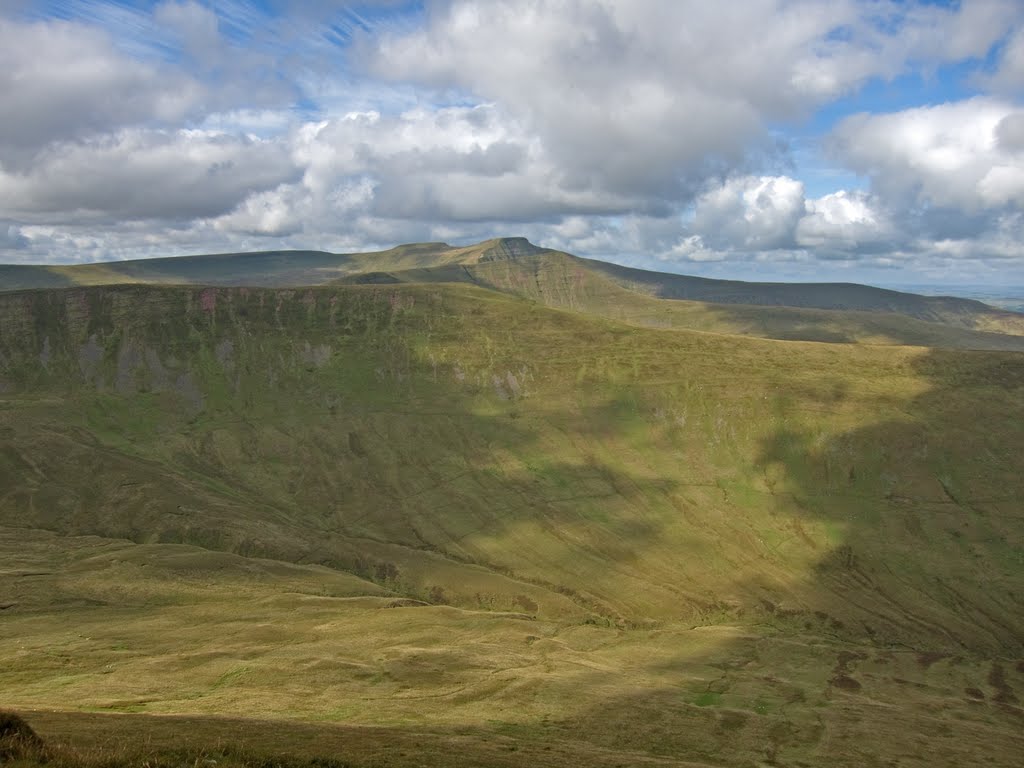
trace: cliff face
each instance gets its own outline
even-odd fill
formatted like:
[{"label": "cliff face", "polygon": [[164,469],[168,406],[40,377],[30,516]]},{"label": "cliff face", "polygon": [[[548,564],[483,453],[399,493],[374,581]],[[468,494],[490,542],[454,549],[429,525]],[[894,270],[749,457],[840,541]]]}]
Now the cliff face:
[{"label": "cliff face", "polygon": [[[79,285],[193,285],[285,287],[327,284],[337,279],[374,273],[405,272],[400,281],[459,279],[457,267],[490,269],[506,267],[521,272],[542,268],[558,270],[569,261],[574,272],[586,273],[586,280],[613,286],[623,294],[612,299],[614,304],[648,297],[705,302],[724,307],[751,307],[838,311],[901,316],[958,329],[1024,336],[1024,315],[999,310],[976,301],[952,297],[929,297],[857,284],[830,283],[812,284],[763,283],[712,279],[643,270],[573,256],[534,245],[524,237],[504,237],[466,246],[452,246],[445,243],[422,243],[403,245],[384,251],[358,254],[338,254],[315,251],[282,251],[205,255],[77,265],[0,265],[0,292],[31,288],[52,288]],[[818,316],[815,323],[828,323],[828,319]],[[994,342],[982,346],[995,349]]]},{"label": "cliff face", "polygon": [[[720,618],[824,629],[851,639],[1010,649],[1022,638],[1019,499],[1024,497],[1024,361],[1016,354],[790,343],[630,327],[469,286],[420,284],[271,289],[120,286],[12,293],[0,297],[0,524],[147,542],[174,542],[349,570],[398,595],[470,608],[512,610],[571,620],[593,619],[625,627]],[[991,591],[993,578],[1013,588]]]},{"label": "cliff face", "polygon": [[61,708],[221,715],[209,720],[100,715],[75,727],[80,734],[109,721],[121,758],[134,726],[142,760],[153,760],[152,725],[159,722],[176,750],[186,725],[194,743],[235,743],[243,717],[323,720],[284,740],[276,723],[258,738],[289,748],[338,739],[332,759],[350,759],[363,722],[377,741],[359,753],[375,764],[400,746],[410,764],[458,753],[465,765],[665,765],[675,756],[712,765],[864,765],[878,755],[909,755],[923,765],[1012,764],[1018,755],[1024,621],[1024,355],[1014,353],[780,341],[625,325],[607,309],[658,320],[666,303],[593,278],[576,259],[543,255],[447,266],[444,284],[386,273],[376,283],[295,290],[132,286],[61,289],[0,295],[0,685],[6,705],[39,712]]},{"label": "cliff face", "polygon": [[[353,294],[342,304],[337,293],[308,290],[118,286],[101,288],[75,288],[59,291],[0,294],[0,348],[6,358],[1,372],[8,392],[47,390],[72,391],[82,389],[128,395],[150,392],[177,392],[190,402],[192,411],[204,410],[199,382],[208,388],[231,374],[243,349],[250,367],[265,368],[268,374],[282,375],[284,369],[322,365],[329,355],[327,346],[311,342],[325,334],[363,332],[382,320],[390,306],[378,296]],[[291,355],[281,359],[259,360],[268,339],[302,339]]]}]

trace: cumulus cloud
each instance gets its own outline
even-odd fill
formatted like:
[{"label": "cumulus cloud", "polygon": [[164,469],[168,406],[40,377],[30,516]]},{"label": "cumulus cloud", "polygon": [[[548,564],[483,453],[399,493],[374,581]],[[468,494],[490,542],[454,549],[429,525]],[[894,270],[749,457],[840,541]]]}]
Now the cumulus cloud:
[{"label": "cumulus cloud", "polygon": [[297,232],[314,226],[332,231],[351,226],[351,218],[360,216],[433,225],[554,220],[563,215],[598,214],[628,210],[630,200],[588,188],[568,189],[560,185],[545,160],[537,155],[535,143],[514,123],[504,120],[495,108],[484,105],[430,110],[417,109],[391,117],[375,112],[352,113],[340,118],[301,125],[289,139],[292,158],[303,171],[301,179],[245,201],[237,210],[217,221],[219,229],[273,234]]},{"label": "cumulus cloud", "polygon": [[334,185],[323,194],[315,196],[302,184],[282,185],[274,189],[250,196],[234,210],[214,220],[213,225],[219,232],[281,237],[301,233],[310,222],[322,222],[332,217],[337,222],[335,226],[318,227],[322,232],[350,228],[355,215],[366,212],[374,197],[373,181],[365,177],[357,177]]},{"label": "cumulus cloud", "polygon": [[865,192],[841,190],[822,197],[805,201],[804,212],[795,229],[795,240],[800,246],[820,251],[852,253],[872,252],[890,246],[897,237],[893,224],[877,200]]},{"label": "cumulus cloud", "polygon": [[53,141],[101,133],[122,125],[152,120],[171,123],[185,119],[200,104],[205,87],[191,78],[130,59],[117,51],[112,40],[100,30],[59,21],[26,24],[0,19],[0,91],[3,95],[4,120],[0,120],[0,161],[7,167],[23,168],[34,159],[31,152]]},{"label": "cumulus cloud", "polygon": [[1023,111],[1008,102],[981,97],[968,100],[880,115],[861,114],[848,118],[838,125],[832,136],[832,150],[848,167],[869,178],[876,191],[890,200],[908,205],[922,203],[939,206],[973,209],[1021,202],[1020,174],[1024,167],[1024,157],[1021,153]]},{"label": "cumulus cloud", "polygon": [[1019,29],[1012,33],[1003,46],[997,61],[996,70],[989,75],[979,78],[984,85],[997,92],[1009,95],[1019,95],[1024,87],[1024,29]]},{"label": "cumulus cloud", "polygon": [[[657,257],[689,264],[830,259],[901,263],[927,253],[938,259],[1011,258],[1024,190],[1024,113],[1013,100],[1024,58],[1024,9],[1015,0],[976,0],[953,4],[880,0],[763,0],[714,4],[699,0],[532,0],[430,0],[415,14],[402,2],[222,4],[167,0],[148,9],[104,2],[67,4],[60,19],[0,20],[0,87],[6,98],[0,142],[0,251],[12,258],[106,257],[289,246],[356,250],[406,240],[480,238],[513,231],[583,255]],[[784,139],[785,129],[872,81],[934,71],[945,62],[979,62],[990,70],[969,81],[998,95],[884,115],[859,115],[840,122],[829,142],[838,165],[868,179],[871,187],[808,191]]]},{"label": "cumulus cloud", "polygon": [[[889,247],[900,253],[934,258],[939,262],[1020,259],[1021,208],[1024,203],[1024,110],[1010,101],[989,97],[977,97],[966,100],[878,115],[860,114],[839,123],[831,139],[831,150],[842,163],[870,179],[874,212],[885,211],[878,247]],[[870,251],[872,243],[854,235]]]},{"label": "cumulus cloud", "polygon": [[194,130],[164,131],[128,128],[116,134],[83,141],[55,143],[40,151],[31,167],[22,173],[0,170],[0,209],[31,223],[73,223],[77,221],[117,221],[129,219],[183,220],[215,216],[230,210],[253,193],[282,183],[300,175],[282,143]]},{"label": "cumulus cloud", "polygon": [[1004,207],[974,211],[923,205],[897,207],[879,195],[861,190],[840,190],[815,198],[807,198],[802,183],[788,177],[740,176],[712,186],[696,200],[693,215],[672,243],[655,251],[662,261],[693,265],[719,262],[804,263],[805,267],[823,261],[880,269],[907,267],[923,272],[936,268],[986,270],[1021,261],[1020,243],[1024,237],[1024,213]]},{"label": "cumulus cloud", "polygon": [[130,22],[121,21],[139,39],[128,41],[114,39],[106,29],[77,21],[52,20],[18,21],[0,17],[0,91],[4,96],[4,118],[0,123],[0,161],[6,168],[25,169],[34,159],[34,152],[55,141],[86,139],[134,126],[180,127],[211,115],[237,109],[253,112],[290,105],[296,96],[296,88],[283,82],[279,72],[281,63],[266,53],[244,50],[229,44],[221,34],[216,16],[210,10],[191,1],[158,4],[151,17],[125,10]]},{"label": "cumulus cloud", "polygon": [[696,201],[692,218],[673,244],[661,253],[661,259],[694,262],[720,261],[730,258],[761,258],[792,259],[795,252],[803,250],[820,258],[856,260],[868,254],[904,247],[879,199],[865,192],[840,190],[817,198],[806,198],[804,184],[787,176],[740,176],[731,178],[706,190]]},{"label": "cumulus cloud", "polygon": [[766,120],[794,119],[859,85],[869,77],[898,75],[910,56],[946,57],[946,37],[963,27],[962,15],[980,18],[956,38],[956,56],[979,55],[998,38],[1012,9],[1007,3],[988,3],[959,10],[906,4],[761,0],[725,5],[692,0],[639,0],[635,2],[542,0],[525,5],[511,0],[453,0],[434,11],[425,27],[404,35],[386,36],[372,52],[372,71],[390,78],[415,81],[440,88],[456,88],[499,104],[533,134],[566,187],[592,187],[630,197],[678,200],[697,191],[712,174],[741,170],[755,152],[771,150],[764,128]]},{"label": "cumulus cloud", "polygon": [[[632,4],[541,2],[526,5],[501,0],[493,3],[451,2],[433,16],[428,27],[403,36],[385,38],[373,55],[374,72],[391,78],[413,80],[441,88],[458,88],[500,105],[509,118],[523,123],[566,189],[592,188],[630,198],[675,198],[710,170],[742,164],[751,142],[760,141],[763,116],[788,114],[799,102],[795,68],[805,46],[825,35],[836,19],[821,7],[789,10],[768,22],[779,34],[766,34],[734,13],[709,13],[707,4],[637,2]],[[779,8],[756,3],[748,10],[752,16],[769,16]],[[760,64],[781,58],[791,65],[769,73]]]},{"label": "cumulus cloud", "polygon": [[692,231],[701,237],[703,243],[716,248],[733,248],[737,250],[769,250],[795,246],[794,234],[797,223],[804,212],[804,185],[789,177],[747,177],[733,178],[700,196],[696,203]]}]

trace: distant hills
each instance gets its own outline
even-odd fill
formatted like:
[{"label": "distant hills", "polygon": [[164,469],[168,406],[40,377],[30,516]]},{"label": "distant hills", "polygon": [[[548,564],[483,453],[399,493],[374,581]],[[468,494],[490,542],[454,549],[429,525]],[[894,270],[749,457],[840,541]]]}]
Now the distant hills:
[{"label": "distant hills", "polygon": [[338,254],[321,251],[272,251],[200,255],[72,265],[0,265],[0,291],[86,285],[144,284],[279,287],[321,285],[345,275],[378,270],[388,271],[440,266],[455,263],[473,263],[491,258],[510,258],[543,251],[522,238],[494,239],[469,247],[454,247],[444,243],[424,243],[403,245],[385,251],[350,254]]},{"label": "distant hills", "polygon": [[50,266],[0,265],[0,291],[91,285],[143,284],[272,287],[316,286],[332,283],[467,283],[524,297],[548,306],[586,312],[636,325],[697,330],[782,339],[1024,351],[1024,316],[969,299],[920,295],[849,283],[778,283],[719,280],[635,269],[536,246],[524,238],[496,238],[463,248],[441,243],[408,244],[380,252],[339,254],[317,251],[275,251],[163,258],[95,264]]}]

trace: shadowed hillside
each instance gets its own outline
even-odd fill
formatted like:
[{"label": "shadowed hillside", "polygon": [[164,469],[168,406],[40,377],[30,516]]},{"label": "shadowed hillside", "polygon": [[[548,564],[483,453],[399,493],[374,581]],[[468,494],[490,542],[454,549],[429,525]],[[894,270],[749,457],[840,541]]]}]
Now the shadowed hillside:
[{"label": "shadowed hillside", "polygon": [[171,257],[72,265],[0,265],[0,291],[92,285],[145,284],[197,284],[202,285],[291,287],[323,284],[342,275],[374,269],[402,270],[456,263],[471,263],[529,255],[542,250],[521,238],[505,238],[486,241],[472,246],[454,247],[444,243],[424,243],[403,245],[385,251],[356,254],[337,254],[320,251],[275,251]]},{"label": "shadowed hillside", "polygon": [[[7,583],[0,637],[0,682],[14,706],[42,709],[63,701],[108,711],[244,714],[282,717],[401,727],[411,740],[508,738],[507,744],[579,743],[585,761],[662,759],[720,765],[785,764],[884,765],[896,753],[909,765],[958,764],[973,749],[1006,766],[1019,749],[1024,560],[1021,524],[1024,360],[1020,354],[784,342],[635,327],[466,285],[388,284],[290,290],[128,287],[11,293],[0,297],[0,521]],[[875,733],[876,755],[857,746],[865,732]],[[479,752],[463,745],[464,764],[479,764]]]},{"label": "shadowed hillside", "polygon": [[[917,319],[976,327],[974,317],[993,309],[978,301],[953,297],[925,296],[851,283],[776,283],[721,280],[652,272],[597,261],[585,260],[597,271],[628,287],[663,298],[696,300],[717,303],[827,309],[893,312],[908,315]],[[1013,313],[999,313],[1011,317]]]},{"label": "shadowed hillside", "polygon": [[[804,526],[824,525],[837,535],[807,574],[801,589],[851,610],[842,618],[821,613],[816,627],[785,598],[769,607],[776,625],[788,623],[798,636],[819,638],[805,647],[788,633],[751,633],[708,650],[699,708],[679,698],[680,687],[693,689],[694,656],[690,650],[659,657],[649,672],[660,684],[596,705],[573,725],[605,734],[597,743],[627,749],[660,740],[665,753],[738,764],[756,743],[766,764],[865,766],[1006,763],[1009,732],[1019,751],[1024,662],[1018,623],[1024,611],[1017,582],[1024,569],[1024,542],[1018,459],[1003,440],[1024,444],[1019,423],[1005,430],[1006,416],[1019,413],[1024,384],[1024,362],[1020,358],[934,351],[909,362],[923,387],[896,415],[838,433],[786,423],[764,439],[757,465],[764,473],[771,507],[793,523],[793,537],[782,546],[794,548]],[[995,655],[971,653],[970,635],[1003,638]],[[823,396],[818,408],[832,411],[847,395],[838,389],[831,400]],[[853,630],[866,640],[851,646],[833,642]],[[784,726],[765,713],[787,711]],[[912,636],[892,631],[900,625],[913,626]]]},{"label": "shadowed hillside", "polygon": [[[391,581],[392,558],[412,557],[407,594],[424,599],[435,585],[455,604],[478,608],[492,598],[512,610],[517,584],[501,584],[509,575],[528,581],[566,611],[588,610],[621,625],[701,613],[730,595],[738,568],[751,566],[767,583],[788,583],[795,562],[788,556],[751,564],[746,548],[768,515],[776,468],[761,468],[764,442],[786,449],[802,427],[828,434],[885,416],[875,397],[906,398],[916,393],[920,351],[790,344],[635,329],[542,308],[470,287],[387,286],[294,291],[130,288],[15,294],[5,297],[3,384],[9,392],[8,517],[66,533],[185,543],[289,560],[319,562]],[[967,451],[969,424],[935,427],[948,445],[927,461],[915,462],[913,451],[893,458],[871,446],[839,446],[853,458],[830,474],[820,496],[858,488],[862,494],[828,502],[873,508],[891,491],[880,478],[898,470],[949,501],[936,476],[981,464],[988,452]],[[472,563],[498,592],[429,582],[430,563],[439,556],[454,574]],[[729,520],[759,516],[742,537],[708,517],[710,509],[728,510]],[[722,567],[678,562],[674,553],[686,541]],[[1018,356],[995,359],[1014,388]],[[360,564],[361,540],[379,542],[380,555]],[[757,607],[762,589],[728,598]],[[994,431],[1008,448],[1018,435],[1008,426]],[[949,357],[949,380],[971,355]],[[817,557],[809,542],[799,558]],[[1017,484],[1009,468],[1000,482]]]},{"label": "shadowed hillside", "polygon": [[357,283],[432,282],[468,282],[532,298],[551,306],[588,312],[635,324],[799,340],[880,343],[984,349],[1024,349],[1024,316],[990,307],[980,302],[950,297],[928,297],[854,284],[778,284],[715,280],[633,269],[538,247],[523,238],[499,238],[460,248],[437,242],[405,245],[385,251],[361,254],[334,254],[314,251],[268,252],[180,257],[66,266],[32,266],[0,265],[0,290],[64,287],[73,285],[176,284],[264,287],[296,287],[326,284],[338,280]]},{"label": "shadowed hillside", "polygon": [[[468,283],[517,295],[551,306],[596,315],[636,325],[658,328],[674,328],[779,339],[844,343],[896,344],[938,347],[1024,351],[1024,337],[1000,332],[984,332],[960,326],[965,315],[960,313],[953,324],[923,320],[886,309],[871,311],[799,308],[784,306],[745,306],[741,304],[657,298],[643,291],[632,290],[604,274],[600,262],[592,262],[552,250],[512,258],[385,272],[358,273],[341,279],[341,284]],[[1024,324],[1024,318],[1003,312],[997,316],[1009,332]],[[930,316],[941,316],[941,312],[928,310]],[[658,273],[641,273],[657,277]],[[713,285],[722,281],[705,281]],[[667,279],[680,276],[662,275]]]}]

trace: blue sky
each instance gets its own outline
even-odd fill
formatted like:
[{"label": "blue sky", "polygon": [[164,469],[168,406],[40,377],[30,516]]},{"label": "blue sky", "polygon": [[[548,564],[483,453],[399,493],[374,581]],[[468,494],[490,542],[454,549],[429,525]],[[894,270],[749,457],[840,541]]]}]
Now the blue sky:
[{"label": "blue sky", "polygon": [[1024,4],[1011,0],[945,3],[879,0],[755,0],[720,5],[696,0],[447,0],[412,2],[104,2],[0,0],[0,91],[6,110],[0,129],[0,262],[57,263],[272,248],[370,249],[426,239],[462,243],[515,234],[586,256],[672,271],[723,277],[790,280],[839,279],[878,283],[1024,284],[1024,108]]}]

